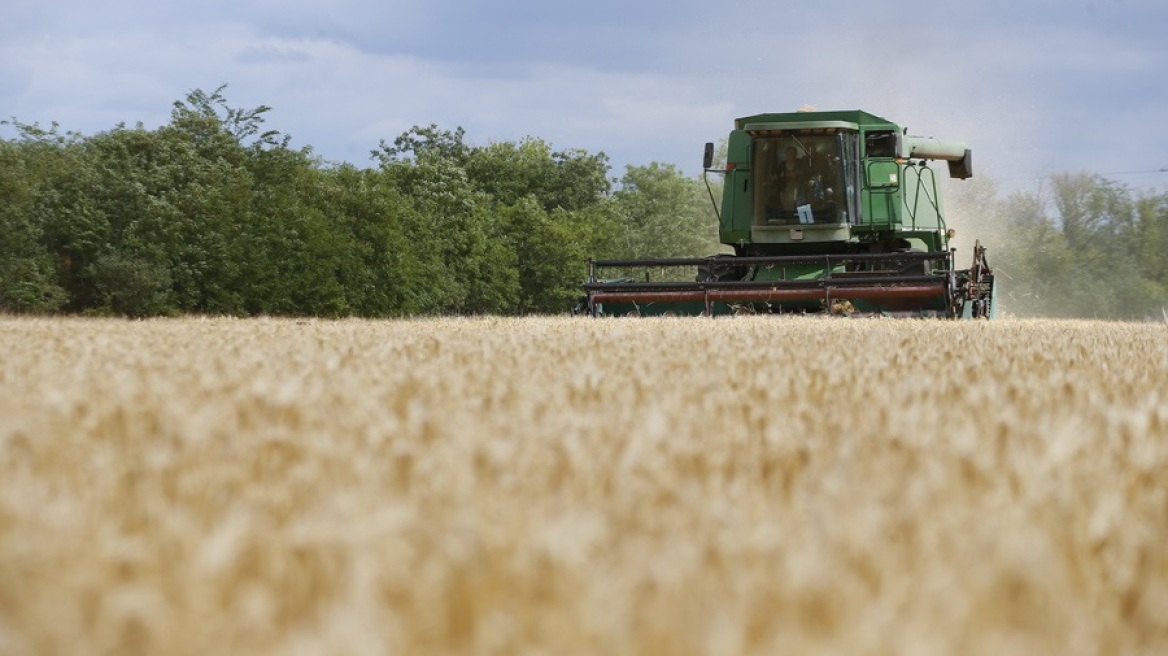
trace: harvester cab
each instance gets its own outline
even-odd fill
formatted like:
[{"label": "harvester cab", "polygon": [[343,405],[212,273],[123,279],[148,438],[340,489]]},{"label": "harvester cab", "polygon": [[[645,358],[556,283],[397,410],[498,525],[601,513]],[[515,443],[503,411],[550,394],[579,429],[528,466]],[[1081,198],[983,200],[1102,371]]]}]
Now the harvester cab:
[{"label": "harvester cab", "polygon": [[759,114],[737,119],[728,139],[725,168],[713,169],[713,143],[705,144],[703,172],[724,175],[719,227],[720,240],[735,252],[711,257],[643,260],[592,260],[586,287],[586,310],[593,315],[805,313],[973,318],[994,316],[994,275],[986,264],[984,247],[976,243],[970,269],[956,269],[936,170],[929,161],[946,161],[950,178],[963,179],[972,177],[972,154],[967,144],[908,135],[899,125],[861,110]]}]

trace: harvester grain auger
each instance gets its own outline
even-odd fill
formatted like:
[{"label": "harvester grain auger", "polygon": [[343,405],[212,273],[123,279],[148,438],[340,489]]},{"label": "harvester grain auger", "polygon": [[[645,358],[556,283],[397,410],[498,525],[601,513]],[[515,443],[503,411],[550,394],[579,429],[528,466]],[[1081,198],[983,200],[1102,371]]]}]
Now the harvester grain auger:
[{"label": "harvester grain auger", "polygon": [[761,114],[737,119],[728,140],[726,168],[712,170],[713,144],[706,144],[703,172],[725,174],[720,220],[720,240],[735,253],[699,258],[591,261],[580,310],[596,316],[651,315],[708,315],[752,313],[818,313],[857,316],[873,315],[991,319],[995,313],[994,278],[981,243],[975,245],[972,267],[958,270],[949,241],[954,233],[946,225],[935,171],[927,162],[945,160],[951,178],[964,179],[972,176],[971,150],[963,143],[908,135],[899,125],[861,110]]}]

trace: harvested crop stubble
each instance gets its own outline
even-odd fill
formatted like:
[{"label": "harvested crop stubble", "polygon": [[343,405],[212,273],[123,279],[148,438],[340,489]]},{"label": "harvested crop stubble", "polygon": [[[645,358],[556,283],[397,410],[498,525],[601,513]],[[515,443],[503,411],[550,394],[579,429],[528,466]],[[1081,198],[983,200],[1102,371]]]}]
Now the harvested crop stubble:
[{"label": "harvested crop stubble", "polygon": [[967,322],[779,319],[587,320],[562,318],[387,321],[0,319],[0,654],[446,654],[808,654],[1150,654],[1168,651],[1168,325],[1042,321]]}]

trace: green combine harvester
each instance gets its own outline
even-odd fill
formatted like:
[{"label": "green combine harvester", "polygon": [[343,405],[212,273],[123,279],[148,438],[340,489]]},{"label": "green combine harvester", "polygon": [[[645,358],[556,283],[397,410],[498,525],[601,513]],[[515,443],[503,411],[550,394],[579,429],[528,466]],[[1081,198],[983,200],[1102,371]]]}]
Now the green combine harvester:
[{"label": "green combine harvester", "polygon": [[992,318],[995,314],[994,275],[986,262],[984,246],[975,243],[971,268],[958,269],[949,242],[954,233],[946,225],[933,160],[946,161],[950,178],[965,179],[972,176],[971,150],[964,143],[914,136],[890,121],[860,110],[761,114],[737,119],[729,136],[726,169],[712,169],[713,143],[705,144],[704,172],[725,174],[722,208],[719,218],[721,243],[733,247],[735,253],[708,257],[637,260],[592,260],[580,309],[594,316],[715,315],[763,313],[966,318]]}]

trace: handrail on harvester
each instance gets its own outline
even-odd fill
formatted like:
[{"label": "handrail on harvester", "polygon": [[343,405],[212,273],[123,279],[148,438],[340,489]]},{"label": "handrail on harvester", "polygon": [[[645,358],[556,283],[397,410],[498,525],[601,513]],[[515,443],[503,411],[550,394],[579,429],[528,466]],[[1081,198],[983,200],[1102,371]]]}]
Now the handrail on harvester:
[{"label": "handrail on harvester", "polygon": [[931,284],[944,280],[944,275],[882,275],[876,276],[805,279],[752,281],[640,282],[590,282],[584,284],[585,290],[626,290],[631,292],[653,290],[685,290],[716,289],[723,290],[746,289],[771,289],[779,287],[790,289],[819,289],[827,286],[843,288],[879,285],[904,284],[916,283]]},{"label": "handrail on harvester", "polygon": [[739,256],[731,257],[714,255],[705,257],[634,259],[594,259],[589,261],[589,283],[596,283],[596,270],[604,268],[646,268],[696,266],[726,264],[737,266],[772,266],[803,264],[823,264],[826,276],[837,266],[848,263],[874,262],[885,261],[950,260],[952,253],[944,251],[928,252],[911,252],[846,254],[824,254],[781,256]]}]

